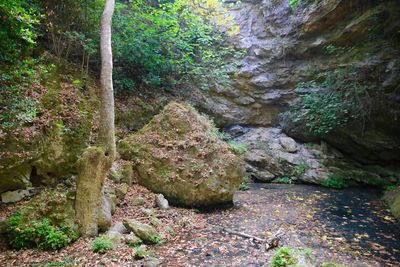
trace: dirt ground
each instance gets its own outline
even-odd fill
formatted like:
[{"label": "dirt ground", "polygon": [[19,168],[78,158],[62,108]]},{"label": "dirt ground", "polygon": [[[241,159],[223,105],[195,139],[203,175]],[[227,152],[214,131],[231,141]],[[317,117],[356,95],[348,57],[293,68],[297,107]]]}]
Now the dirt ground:
[{"label": "dirt ground", "polygon": [[[223,210],[201,211],[194,209],[173,208],[162,210],[154,207],[154,195],[141,186],[135,185],[130,189],[125,199],[118,207],[113,217],[114,223],[126,218],[136,218],[144,222],[153,223],[162,234],[164,242],[159,245],[148,247],[152,255],[162,261],[162,266],[268,266],[276,249],[265,251],[262,245],[251,239],[221,231],[221,227],[263,238],[267,238],[281,229],[284,234],[279,245],[297,248],[308,248],[312,253],[313,266],[319,266],[325,262],[333,262],[349,266],[400,266],[400,228],[385,207],[377,191],[364,189],[355,189],[335,190],[312,186],[300,185],[250,184],[250,191],[238,192],[235,197],[234,206]],[[56,252],[33,250],[14,251],[8,250],[4,243],[0,247],[0,266],[136,266],[151,265],[145,260],[134,260],[133,248],[122,244],[102,255],[92,252],[90,245],[91,239],[81,239],[68,247]],[[0,206],[0,217],[9,214],[19,205]]]}]

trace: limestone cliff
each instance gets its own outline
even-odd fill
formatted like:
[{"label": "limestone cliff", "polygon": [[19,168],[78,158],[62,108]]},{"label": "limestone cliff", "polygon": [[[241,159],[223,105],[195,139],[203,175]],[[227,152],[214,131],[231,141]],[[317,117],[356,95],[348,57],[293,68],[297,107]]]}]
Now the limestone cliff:
[{"label": "limestone cliff", "polygon": [[[247,54],[241,63],[239,71],[233,78],[232,87],[217,87],[210,91],[202,101],[202,108],[213,114],[221,125],[240,124],[266,126],[279,123],[290,136],[306,141],[322,139],[349,155],[363,162],[390,161],[398,161],[400,153],[400,126],[398,119],[400,108],[399,86],[400,82],[400,33],[400,7],[397,1],[328,0],[324,1],[303,1],[299,6],[289,7],[289,0],[244,0],[230,11],[233,18],[240,27],[240,34],[233,40],[238,47],[246,50]],[[277,116],[288,109],[302,95],[309,93],[311,89],[298,90],[298,83],[310,81],[322,76],[327,72],[351,66],[355,71],[355,77],[367,86],[369,98],[367,115],[361,119],[351,121],[321,136],[312,135],[303,125],[294,125],[287,116]]]}]

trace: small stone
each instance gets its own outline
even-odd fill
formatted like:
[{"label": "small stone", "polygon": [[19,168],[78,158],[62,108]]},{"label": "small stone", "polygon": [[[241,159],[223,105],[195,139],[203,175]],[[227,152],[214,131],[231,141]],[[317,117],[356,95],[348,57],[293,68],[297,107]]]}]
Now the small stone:
[{"label": "small stone", "polygon": [[147,224],[144,224],[136,220],[132,219],[124,219],[123,222],[124,225],[128,230],[129,231],[133,232],[136,236],[143,240],[143,242],[151,244],[156,244],[160,242],[161,241],[161,237],[160,237],[158,232],[151,226]]},{"label": "small stone", "polygon": [[12,203],[17,202],[23,199],[23,198],[31,195],[29,191],[30,190],[18,190],[14,191],[9,191],[1,194],[1,199],[3,203]]},{"label": "small stone", "polygon": [[162,263],[162,261],[161,260],[154,257],[149,257],[151,258],[146,259],[143,264],[144,267],[156,267],[161,265]]},{"label": "small stone", "polygon": [[151,216],[150,219],[150,223],[154,226],[158,228],[160,228],[162,225],[163,224],[161,220],[160,220],[154,216]]},{"label": "small stone", "polygon": [[125,236],[124,238],[124,242],[128,245],[132,247],[136,247],[142,244],[144,242],[132,232],[130,234]]},{"label": "small stone", "polygon": [[124,234],[128,233],[128,231],[125,226],[124,226],[122,222],[119,222],[115,224],[108,230],[111,231],[118,232],[122,234]]},{"label": "small stone", "polygon": [[134,197],[133,199],[132,197],[131,204],[131,205],[135,206],[139,206],[139,205],[143,204],[144,201],[143,198],[139,197]]},{"label": "small stone", "polygon": [[109,231],[106,233],[106,237],[112,242],[114,246],[116,246],[122,243],[122,237],[123,237],[121,233],[114,231]]},{"label": "small stone", "polygon": [[112,218],[112,205],[108,199],[104,196],[103,195],[101,206],[99,210],[98,217],[98,226],[101,231],[105,231],[111,226]]},{"label": "small stone", "polygon": [[116,190],[116,194],[118,198],[119,199],[121,200],[125,198],[125,196],[127,193],[129,188],[128,184],[124,183],[123,183],[119,185]]},{"label": "small stone", "polygon": [[140,246],[135,248],[134,251],[134,255],[135,259],[141,259],[145,258],[148,254],[147,247],[146,245],[142,245]]},{"label": "small stone", "polygon": [[169,204],[167,199],[165,199],[164,195],[160,194],[158,194],[155,199],[156,205],[162,209],[167,209],[169,208]]},{"label": "small stone", "polygon": [[283,148],[288,152],[292,153],[297,151],[298,150],[296,141],[293,139],[289,137],[282,137],[278,139]]}]

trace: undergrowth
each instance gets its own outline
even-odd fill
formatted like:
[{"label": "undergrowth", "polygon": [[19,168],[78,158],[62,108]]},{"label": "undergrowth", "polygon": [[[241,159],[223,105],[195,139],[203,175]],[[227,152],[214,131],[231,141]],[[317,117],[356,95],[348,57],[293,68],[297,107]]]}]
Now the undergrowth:
[{"label": "undergrowth", "polygon": [[40,220],[32,220],[25,222],[21,214],[17,212],[12,215],[6,222],[6,232],[8,243],[13,249],[37,248],[45,250],[57,250],[67,246],[70,243],[74,241],[79,237],[77,232],[62,223],[60,226],[53,225],[46,217]]},{"label": "undergrowth", "polygon": [[114,248],[114,246],[111,240],[105,237],[96,237],[91,243],[91,247],[94,252],[101,254],[105,253],[106,251]]},{"label": "undergrowth", "polygon": [[348,185],[345,178],[342,177],[337,175],[330,175],[327,180],[322,181],[321,185],[322,185],[329,188],[340,189],[346,188]]}]

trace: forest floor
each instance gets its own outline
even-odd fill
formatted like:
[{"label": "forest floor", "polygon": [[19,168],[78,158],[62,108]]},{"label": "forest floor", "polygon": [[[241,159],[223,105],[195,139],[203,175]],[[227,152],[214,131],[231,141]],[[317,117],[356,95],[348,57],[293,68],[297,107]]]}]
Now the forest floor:
[{"label": "forest floor", "polygon": [[[253,240],[221,231],[221,227],[263,238],[267,237],[281,229],[284,234],[280,245],[296,248],[310,248],[316,267],[325,262],[334,262],[349,266],[400,266],[400,227],[386,209],[377,191],[362,189],[352,189],[336,190],[304,185],[250,184],[250,191],[238,192],[235,197],[234,206],[230,208],[204,212],[193,209],[173,208],[162,210],[154,207],[154,195],[136,184],[130,189],[125,199],[118,207],[113,217],[114,223],[126,218],[137,218],[144,222],[150,222],[149,211],[162,223],[156,227],[163,233],[164,243],[148,248],[161,261],[163,266],[268,266],[276,249],[266,251]],[[29,250],[18,251],[8,250],[4,244],[0,246],[0,266],[69,266],[75,264],[81,266],[141,266],[143,262],[134,259],[132,249],[124,243],[102,255],[92,252],[90,245],[91,239],[81,239],[68,247],[56,252]],[[0,207],[0,215],[8,214],[19,205],[11,205]],[[130,204],[133,200],[139,198],[144,201],[139,206]]]}]

